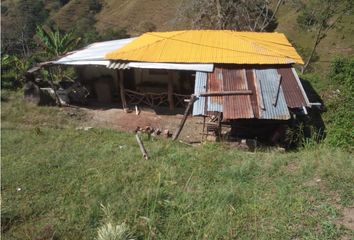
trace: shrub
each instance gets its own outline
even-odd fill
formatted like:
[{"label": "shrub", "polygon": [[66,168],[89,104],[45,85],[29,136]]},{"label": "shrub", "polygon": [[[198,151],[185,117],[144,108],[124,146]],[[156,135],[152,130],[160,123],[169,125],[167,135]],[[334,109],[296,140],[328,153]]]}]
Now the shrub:
[{"label": "shrub", "polygon": [[1,86],[8,89],[10,88],[14,89],[23,86],[26,71],[29,69],[33,62],[33,60],[31,59],[20,58],[15,55],[11,55],[5,54],[1,56],[1,67],[2,65],[1,74]]},{"label": "shrub", "polygon": [[331,145],[341,147],[350,148],[353,146],[354,132],[353,124],[354,114],[354,105],[353,107],[354,99],[354,58],[337,58],[332,62],[329,76],[332,83],[331,93],[327,102],[328,111],[325,115],[327,122],[327,140]]},{"label": "shrub", "polygon": [[304,10],[304,11],[299,14],[296,20],[299,25],[302,29],[307,29],[311,27],[317,23],[316,17],[314,13],[314,11],[311,11],[307,9]]},{"label": "shrub", "polygon": [[104,218],[100,226],[97,231],[97,240],[126,240],[130,239],[131,234],[130,234],[128,226],[124,223],[119,224],[115,223],[110,205],[105,206],[101,204],[101,208],[104,214]]}]

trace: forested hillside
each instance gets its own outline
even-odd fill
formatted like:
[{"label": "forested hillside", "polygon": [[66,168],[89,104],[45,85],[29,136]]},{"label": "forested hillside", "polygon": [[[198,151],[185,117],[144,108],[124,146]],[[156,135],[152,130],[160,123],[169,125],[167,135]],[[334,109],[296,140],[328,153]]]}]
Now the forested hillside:
[{"label": "forested hillside", "polygon": [[[26,52],[27,45],[33,44],[30,40],[35,32],[35,25],[40,24],[55,26],[65,31],[73,31],[82,39],[81,43],[84,44],[103,39],[119,38],[129,35],[138,35],[147,31],[162,31],[191,28],[191,21],[203,9],[190,9],[192,6],[191,2],[203,2],[199,0],[190,1],[184,0],[58,0],[6,0],[1,2],[2,8],[2,33],[3,53],[8,50],[18,52]],[[313,59],[315,63],[311,66],[318,68],[321,73],[328,68],[329,62],[337,55],[349,56],[353,54],[353,43],[352,38],[354,31],[352,27],[354,23],[354,15],[346,13],[341,19],[326,35],[320,43]],[[302,3],[311,1],[287,0],[282,2],[276,15],[277,27],[275,31],[283,32],[295,45],[305,59],[309,53],[315,39],[316,30],[312,29],[304,29],[299,22],[299,16],[304,15]],[[274,9],[277,1],[273,0],[270,6]],[[304,16],[310,18],[312,16]]]}]

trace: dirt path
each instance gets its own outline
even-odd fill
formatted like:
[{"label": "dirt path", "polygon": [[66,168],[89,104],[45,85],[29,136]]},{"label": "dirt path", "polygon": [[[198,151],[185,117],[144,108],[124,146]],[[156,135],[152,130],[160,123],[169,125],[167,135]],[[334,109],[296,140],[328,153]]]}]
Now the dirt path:
[{"label": "dirt path", "polygon": [[[141,127],[150,126],[154,128],[158,128],[162,131],[166,129],[173,133],[175,132],[183,116],[182,114],[170,115],[160,115],[156,114],[153,110],[142,110],[139,115],[136,115],[135,111],[128,113],[125,112],[121,109],[116,108],[102,109],[98,109],[80,108],[87,114],[89,121],[86,123],[92,126],[108,128],[115,129],[121,131],[131,132],[135,130],[138,126]],[[195,142],[201,140],[202,124],[202,118],[189,116],[187,120],[185,125],[181,133],[180,138],[181,139],[188,142]]]}]

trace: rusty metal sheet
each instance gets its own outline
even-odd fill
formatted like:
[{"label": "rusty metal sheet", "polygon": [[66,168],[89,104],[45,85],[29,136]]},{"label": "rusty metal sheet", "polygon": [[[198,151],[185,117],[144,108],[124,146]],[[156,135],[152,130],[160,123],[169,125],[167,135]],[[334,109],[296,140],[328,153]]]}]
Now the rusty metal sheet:
[{"label": "rusty metal sheet", "polygon": [[[208,92],[219,92],[223,91],[223,78],[222,69],[218,68],[215,68],[214,72],[208,74],[208,78],[207,89]],[[207,107],[206,111],[209,112],[223,112],[223,106],[224,100],[222,96],[213,96],[207,98]]]},{"label": "rusty metal sheet", "polygon": [[[224,119],[243,119],[254,118],[254,116],[250,96],[248,95],[233,95],[231,96],[224,96],[223,115]],[[249,90],[248,85],[246,74],[246,69],[233,69],[223,68],[222,71],[224,77],[223,80],[223,90],[226,91]]]},{"label": "rusty metal sheet", "polygon": [[246,69],[246,74],[248,87],[252,92],[251,96],[250,94],[250,99],[253,111],[254,117],[259,119],[260,115],[259,97],[259,91],[257,87],[256,82],[255,70],[253,69]]},{"label": "rusty metal sheet", "polygon": [[[290,115],[288,107],[299,107],[306,106],[306,94],[302,93],[296,76],[288,77],[292,72],[291,66],[282,67],[276,66],[263,67],[262,66],[218,65],[213,73],[204,73],[204,80],[197,80],[201,82],[196,85],[195,93],[208,92],[236,91],[241,90],[251,90],[252,95],[233,95],[221,96],[203,97],[203,102],[200,102],[196,105],[194,115],[209,115],[215,112],[223,112],[224,119],[245,119],[254,118],[261,119],[284,120],[290,119]],[[293,94],[297,94],[298,99],[291,99]],[[295,105],[299,102],[305,105]],[[295,86],[295,90],[290,89]],[[284,91],[285,88],[288,92]],[[288,91],[294,91],[291,93]]]},{"label": "rusty metal sheet", "polygon": [[289,108],[300,108],[308,105],[306,101],[307,96],[302,87],[301,83],[297,81],[296,77],[290,67],[281,67],[277,68],[278,73],[282,76],[282,86],[286,102]]}]

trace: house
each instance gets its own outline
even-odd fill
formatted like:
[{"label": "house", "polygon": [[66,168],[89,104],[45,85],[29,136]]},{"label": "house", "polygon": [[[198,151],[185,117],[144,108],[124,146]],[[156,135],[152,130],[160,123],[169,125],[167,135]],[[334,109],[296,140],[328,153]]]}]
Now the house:
[{"label": "house", "polygon": [[[189,30],[185,31],[161,32],[152,32],[146,33],[139,37],[91,44],[85,48],[71,53],[51,63],[75,66],[80,80],[87,83],[92,91],[104,88],[112,93],[119,98],[123,108],[135,105],[143,105],[155,106],[168,105],[171,111],[176,107],[183,107],[193,93],[198,97],[193,106],[193,116],[203,116],[205,124],[206,118],[213,118],[217,126],[215,132],[220,131],[221,124],[229,124],[232,128],[232,135],[239,137],[253,137],[260,135],[269,137],[276,141],[278,135],[283,135],[285,125],[298,115],[307,115],[307,108],[311,106],[297,74],[293,67],[294,64],[304,64],[302,59],[284,35],[280,33],[239,32],[226,30]],[[206,132],[214,128],[206,124]]]}]

